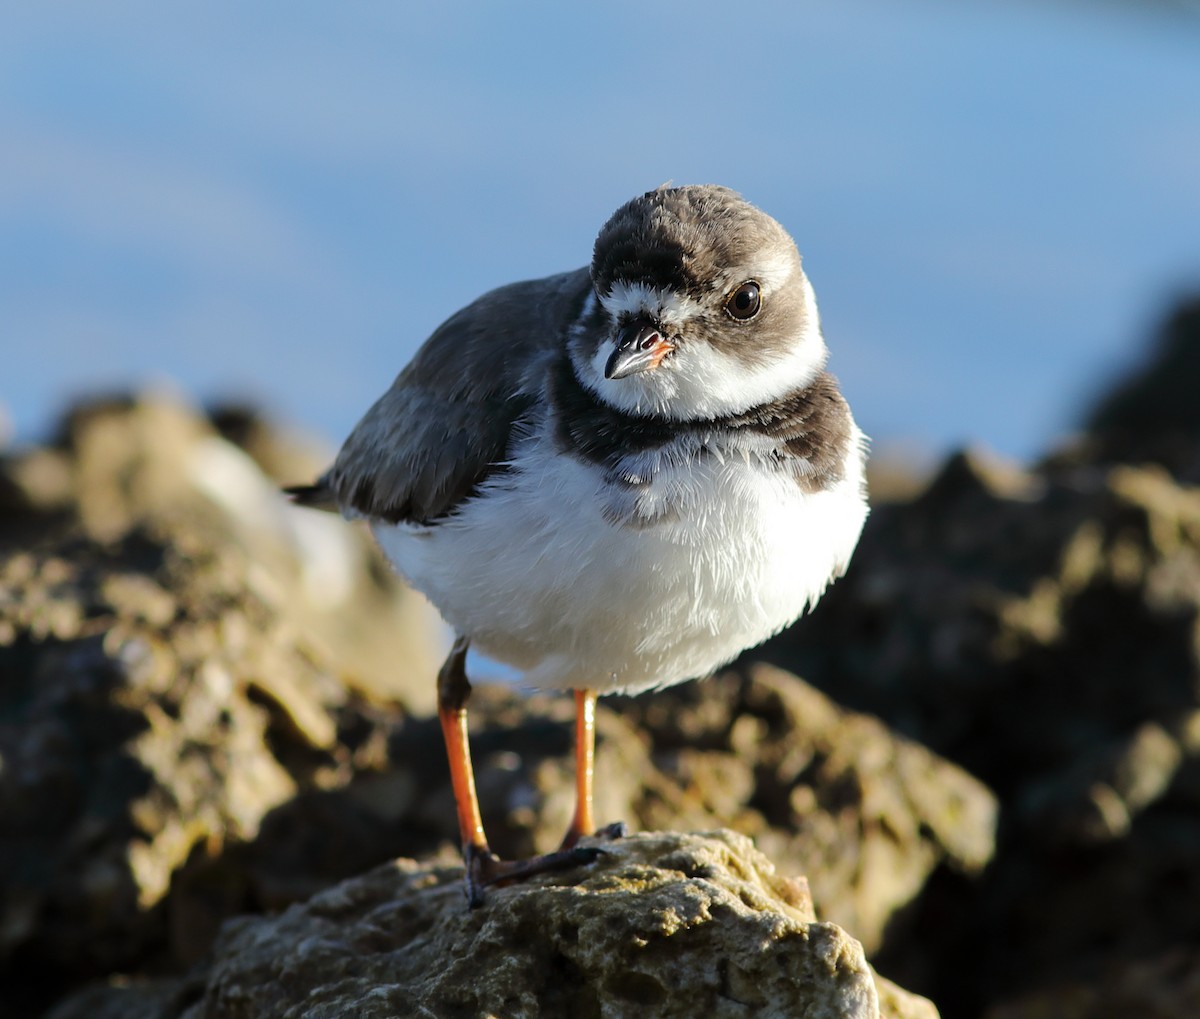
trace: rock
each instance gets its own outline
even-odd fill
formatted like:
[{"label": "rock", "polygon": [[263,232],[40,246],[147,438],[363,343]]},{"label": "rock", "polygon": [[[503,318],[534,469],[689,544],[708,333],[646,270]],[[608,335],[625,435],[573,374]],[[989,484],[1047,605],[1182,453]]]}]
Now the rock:
[{"label": "rock", "polygon": [[[994,851],[997,805],[991,791],[960,769],[891,732],[876,719],[842,709],[799,678],[764,665],[753,666],[637,698],[603,698],[597,711],[596,808],[599,823],[623,819],[636,830],[730,827],[749,835],[778,866],[809,875],[819,914],[853,932],[870,953],[880,945],[890,924],[897,935],[904,925],[900,917],[939,868],[976,878]],[[522,857],[556,847],[575,806],[569,697],[520,698],[484,688],[472,700],[474,728],[473,750],[485,825],[494,847],[505,856]],[[408,815],[407,833],[422,855],[456,839],[455,813],[448,775],[428,770]],[[391,740],[392,764],[403,772],[420,772],[424,761],[440,752],[440,730],[432,721],[412,719]]]},{"label": "rock", "polygon": [[874,513],[847,577],[834,586],[812,615],[764,649],[767,655],[818,682],[845,703],[874,712],[1007,794],[1033,779],[1074,764],[1082,752],[1125,736],[1139,724],[1195,705],[1200,687],[1200,647],[1193,636],[1200,613],[1200,492],[1180,486],[1158,468],[1080,468],[1063,475],[1000,471],[973,455],[953,458],[920,499]]},{"label": "rock", "polygon": [[175,1019],[184,1015],[203,993],[205,970],[198,969],[185,977],[129,980],[120,977],[107,984],[98,984],[73,994],[46,1013],[44,1019]]},{"label": "rock", "polygon": [[[387,733],[404,711],[370,703],[430,666],[429,636],[401,644],[427,614],[381,569],[366,537],[330,516],[306,532],[308,514],[287,505],[270,479],[194,411],[162,398],[92,402],[69,415],[57,446],[0,455],[0,981],[7,1004],[59,992],[73,981],[142,965],[179,966],[205,952],[221,920],[239,911],[290,902],[404,848],[392,831],[346,793],[331,804],[320,795],[375,776],[387,761]],[[332,877],[320,873],[327,860],[311,860],[289,884],[280,861],[296,853],[287,825],[308,810],[339,833],[370,831],[364,846],[343,854]],[[362,572],[334,600],[310,598],[303,581],[315,548],[325,547]],[[385,650],[391,675],[373,683],[368,668]],[[421,701],[433,685],[423,673]]]},{"label": "rock", "polygon": [[919,945],[906,937],[886,936],[873,957],[884,971],[936,1000],[949,1013],[974,1016],[999,995],[1009,997],[1196,943],[1200,936],[1200,872],[1186,847],[1200,845],[1196,808],[1196,713],[1200,706],[1200,491],[1175,481],[1163,468],[1066,459],[1023,471],[968,452],[952,458],[917,500],[880,507],[871,517],[851,568],[809,617],[763,650],[764,655],[803,674],[844,703],[869,712],[975,775],[999,795],[1001,841],[982,881],[966,882],[944,871],[931,876],[897,932],[923,928],[930,932]]},{"label": "rock", "polygon": [[1076,448],[1066,451],[1065,458],[1082,458],[1109,463],[1156,463],[1168,468],[1175,477],[1192,484],[1200,484],[1200,403],[1196,398],[1197,382],[1200,378],[1200,293],[1180,303],[1166,318],[1143,368],[1116,382],[1108,393],[1101,395],[1087,416],[1084,435]]},{"label": "rock", "polygon": [[[421,710],[433,694],[433,661],[390,632],[411,607],[361,536],[335,519],[287,507],[263,469],[303,477],[316,472],[303,447],[282,439],[250,412],[226,409],[208,419],[176,401],[157,396],[89,402],[70,413],[55,446],[0,457],[0,981],[17,988],[28,1012],[81,981],[117,972],[176,974],[205,955],[221,922],[236,914],[285,909],[391,857],[453,858],[458,837],[439,724]],[[994,800],[978,782],[867,717],[844,711],[792,675],[754,667],[598,711],[597,814],[647,829],[735,827],[752,835],[789,870],[812,873],[820,911],[874,948],[940,868],[975,875],[989,859],[994,839]],[[493,845],[507,856],[527,855],[557,845],[574,805],[568,697],[523,698],[481,687],[471,702],[480,796]],[[423,693],[388,702],[405,688],[381,676],[383,662],[419,678]],[[134,982],[149,1003],[185,1000],[174,983]]]},{"label": "rock", "polygon": [[989,790],[966,772],[891,732],[877,719],[843,709],[807,683],[776,668],[752,664],[716,678],[621,702],[621,711],[651,738],[651,759],[692,806],[690,813],[658,797],[630,805],[636,824],[651,827],[675,823],[681,816],[693,827],[706,815],[751,834],[777,865],[808,873],[819,914],[853,931],[871,953],[882,944],[885,930],[917,896],[938,867],[977,877],[994,851],[997,804]]},{"label": "rock", "polygon": [[[247,412],[222,408],[212,420],[171,394],[153,393],[92,399],[76,405],[66,415],[51,446],[0,454],[0,554],[68,535],[86,537],[100,544],[118,540],[136,527],[151,523],[199,522],[215,543],[240,548],[254,565],[253,583],[264,586],[314,645],[357,687],[376,697],[398,699],[427,711],[434,702],[432,676],[443,653],[437,615],[424,600],[401,586],[365,532],[331,515],[292,507],[279,492],[279,483],[312,480],[328,463],[329,453],[270,427]],[[282,477],[265,474],[264,467],[287,472]],[[245,450],[225,435],[245,441]]]},{"label": "rock", "polygon": [[1127,1016],[1142,1019],[1190,1019],[1200,1014],[1200,949],[1194,947],[1172,951],[1160,958],[1129,962],[1114,967],[1096,979],[1061,985],[1000,1004],[988,1010],[985,1019],[1107,1019],[1114,1016]]},{"label": "rock", "polygon": [[781,878],[745,837],[720,831],[701,835],[643,834],[602,846],[607,853],[591,866],[492,891],[481,910],[465,909],[459,867],[432,868],[403,860],[340,884],[277,917],[239,920],[226,926],[215,948],[199,1001],[165,994],[161,985],[150,985],[134,1010],[119,1014],[112,1002],[139,990],[111,990],[63,1003],[51,1019],[138,1013],[148,1019],[250,1019],[254,1017],[427,1016],[721,1016],[936,1017],[932,1004],[901,991],[873,974],[858,943],[835,925],[817,922],[804,880]]},{"label": "rock", "polygon": [[[83,974],[129,964],[163,940],[167,897],[187,861],[220,855],[228,844],[253,840],[265,815],[297,794],[299,777],[280,759],[292,754],[335,760],[335,706],[346,701],[340,686],[306,659],[274,605],[254,595],[236,557],[222,556],[193,532],[171,534],[138,529],[104,548],[82,539],[11,557],[0,565],[0,916],[0,960],[33,958]],[[274,692],[281,676],[292,676],[285,710]]]},{"label": "rock", "polygon": [[[897,935],[904,925],[900,916],[940,868],[976,878],[994,850],[997,805],[991,792],[959,768],[888,731],[878,720],[842,709],[794,675],[761,664],[638,698],[602,698],[597,713],[596,810],[600,824],[623,819],[636,830],[732,827],[751,836],[777,865],[809,876],[820,915],[852,931],[870,952],[879,946],[890,924]],[[521,697],[481,687],[472,697],[473,751],[485,825],[493,846],[506,857],[526,856],[557,847],[574,808],[574,778],[570,739],[572,707],[569,697]],[[411,718],[398,727],[389,742],[390,774],[423,776],[404,809],[405,852],[425,855],[457,841],[454,803],[447,773],[441,766],[440,728],[434,720]],[[306,836],[310,849],[327,838],[318,831]]]},{"label": "rock", "polygon": [[[1013,806],[1010,832],[1000,848],[996,865],[970,902],[984,926],[1005,931],[1013,946],[1004,951],[990,951],[984,961],[987,986],[1010,997],[1018,990],[1040,995],[1066,983],[1092,984],[1097,973],[1135,972],[1138,961],[1193,952],[1200,941],[1200,874],[1195,851],[1200,839],[1200,712],[1195,709],[1163,725],[1141,725],[1127,740],[1109,747],[1065,773],[1060,785],[1050,788],[1057,799],[1032,797]],[[1181,993],[1186,983],[1177,972],[1173,983],[1162,986],[1165,994]]]},{"label": "rock", "polygon": [[[1032,785],[1017,807],[1024,823],[1039,831],[1039,839],[1049,845],[1083,848],[1121,839],[1129,834],[1134,820],[1143,810],[1164,799],[1187,756],[1187,749],[1161,724],[1146,722],[1127,737],[1086,756],[1048,781]],[[1183,716],[1173,728],[1186,728],[1191,718],[1200,716],[1200,711]]]}]

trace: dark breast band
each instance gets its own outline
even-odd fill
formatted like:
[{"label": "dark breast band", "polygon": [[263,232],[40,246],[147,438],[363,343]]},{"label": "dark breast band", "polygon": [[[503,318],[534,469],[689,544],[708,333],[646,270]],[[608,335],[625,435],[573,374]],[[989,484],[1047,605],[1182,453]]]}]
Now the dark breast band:
[{"label": "dark breast band", "polygon": [[631,415],[605,404],[580,382],[568,355],[564,351],[551,368],[550,384],[555,415],[553,421],[556,444],[561,452],[615,471],[623,458],[660,448],[685,435],[716,443],[743,430],[775,441],[772,457],[806,491],[826,490],[844,478],[846,460],[852,437],[852,417],[832,375],[823,371],[807,386],[742,413],[702,419],[678,421],[659,416]]}]

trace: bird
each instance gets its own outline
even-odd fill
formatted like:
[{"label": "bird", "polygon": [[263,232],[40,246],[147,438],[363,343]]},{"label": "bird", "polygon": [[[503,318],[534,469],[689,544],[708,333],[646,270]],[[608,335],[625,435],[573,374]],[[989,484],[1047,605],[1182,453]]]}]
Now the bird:
[{"label": "bird", "polygon": [[[401,576],[435,605],[456,636],[437,678],[438,716],[446,745],[471,907],[482,904],[486,889],[550,870],[593,862],[604,849],[579,843],[585,836],[618,837],[623,826],[596,827],[592,808],[595,700],[603,693],[637,693],[705,676],[793,622],[846,570],[867,516],[866,440],[830,372],[815,296],[793,239],[777,221],[725,186],[662,186],[627,201],[599,229],[588,267],[500,287],[477,298],[438,327],[351,432],[330,468],[314,483],[288,489],[296,502],[367,520],[376,542]],[[466,654],[469,646],[513,667],[524,687],[575,694],[575,812],[559,850],[526,860],[502,860],[489,848],[477,797],[468,739]]]}]

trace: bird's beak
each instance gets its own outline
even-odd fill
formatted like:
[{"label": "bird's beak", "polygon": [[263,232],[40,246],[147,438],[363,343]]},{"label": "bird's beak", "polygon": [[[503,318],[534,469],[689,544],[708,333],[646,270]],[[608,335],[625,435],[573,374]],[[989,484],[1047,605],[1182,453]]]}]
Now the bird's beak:
[{"label": "bird's beak", "polygon": [[657,325],[645,316],[638,316],[620,329],[617,338],[617,345],[606,364],[604,374],[607,379],[618,379],[658,367],[666,356],[675,348],[674,344],[664,336]]}]

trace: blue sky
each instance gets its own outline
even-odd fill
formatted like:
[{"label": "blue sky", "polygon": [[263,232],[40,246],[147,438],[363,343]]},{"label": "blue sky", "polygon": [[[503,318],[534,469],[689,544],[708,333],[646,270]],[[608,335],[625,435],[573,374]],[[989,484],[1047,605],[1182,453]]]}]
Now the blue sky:
[{"label": "blue sky", "polygon": [[969,441],[1028,459],[1069,428],[1093,388],[1132,362],[1170,300],[1200,286],[1200,16],[1192,5],[833,0],[738,7],[710,4],[8,4],[0,18],[0,339],[6,359],[0,398],[20,437],[37,437],[72,394],[165,380],[198,400],[244,395],[335,443],[443,317],[489,287],[585,264],[599,225],[624,200],[663,181],[727,183],[775,216],[794,234],[817,292],[833,361],[862,425],[883,447],[904,443],[936,453]]}]

